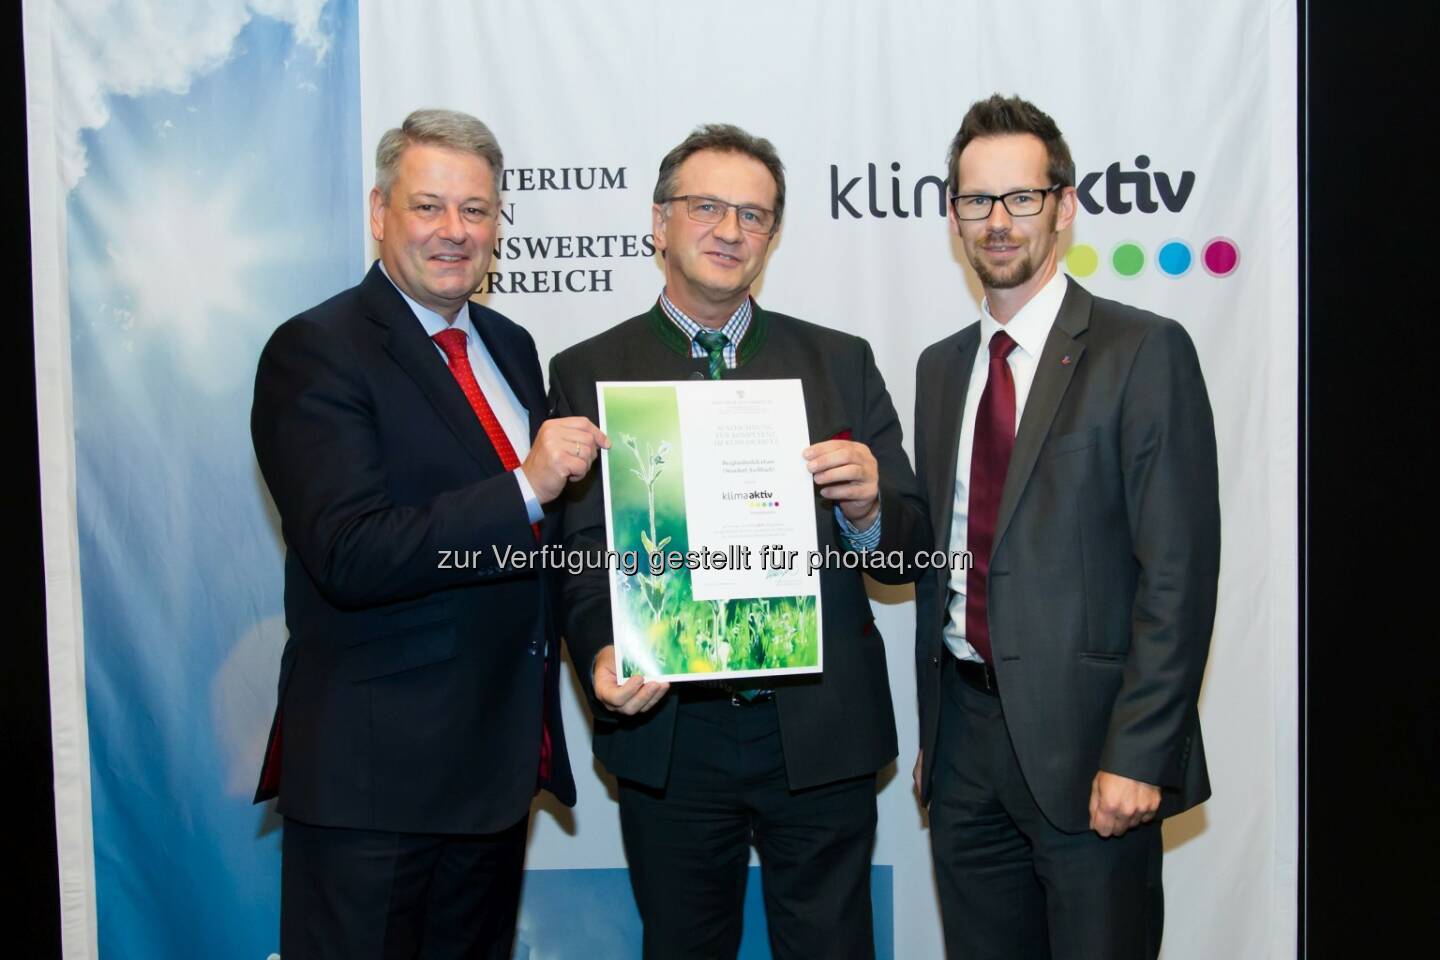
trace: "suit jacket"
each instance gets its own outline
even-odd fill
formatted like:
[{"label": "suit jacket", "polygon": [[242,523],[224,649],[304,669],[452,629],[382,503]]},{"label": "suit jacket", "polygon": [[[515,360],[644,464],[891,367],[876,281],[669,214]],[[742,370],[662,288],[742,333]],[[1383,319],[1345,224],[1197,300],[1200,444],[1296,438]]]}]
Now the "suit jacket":
[{"label": "suit jacket", "polygon": [[[811,442],[827,440],[846,431],[871,448],[879,467],[882,535],[878,550],[929,550],[930,538],[913,472],[901,445],[902,430],[868,344],[859,338],[756,307],[748,332],[737,348],[737,368],[724,372],[725,379],[802,379]],[[897,744],[883,640],[875,626],[860,572],[824,569],[820,572],[823,615],[824,675],[776,682],[776,699],[789,786],[798,789],[874,772],[897,756]],[[567,579],[564,594],[564,631],[574,664],[593,706],[595,754],[613,775],[659,788],[667,781],[680,684],[649,712],[629,719],[610,712],[594,700],[590,666],[600,649],[613,642],[606,572],[593,569]],[[583,415],[598,423],[596,380],[682,380],[705,373],[709,360],[689,358],[690,343],[657,306],[554,357],[550,369],[551,401],[556,416]],[[572,485],[563,515],[566,548],[594,550],[606,547],[602,486],[597,468],[583,484]],[[832,504],[817,497],[814,506],[820,550],[845,550]],[[906,575],[899,571],[871,571],[876,578],[896,583]]]},{"label": "suit jacket", "polygon": [[[258,462],[279,513],[286,547],[285,608],[290,636],[283,655],[278,706],[268,758],[278,753],[279,812],[312,824],[409,832],[486,833],[509,827],[525,815],[536,788],[544,715],[553,753],[548,787],[563,803],[575,802],[557,698],[559,644],[554,620],[555,583],[545,577],[501,569],[494,551],[537,547],[519,485],[503,465],[446,364],[408,305],[376,264],[361,284],[287,321],[273,335],[259,360],[251,429]],[[543,383],[533,340],[522,328],[490,309],[468,305],[474,326],[529,415],[532,438],[544,417]],[[262,774],[261,800],[277,778],[273,762]],[[559,522],[547,516],[543,529],[553,534]]]},{"label": "suit jacket", "polygon": [[[1209,785],[1197,709],[1215,611],[1220,542],[1216,450],[1211,410],[1194,347],[1184,328],[1167,319],[1091,295],[1072,280],[1042,352],[1018,429],[1000,503],[989,576],[988,611],[995,670],[1008,727],[1021,768],[1042,811],[1060,830],[1088,830],[1090,782],[1101,769],[1162,787],[1161,816],[1177,813],[1209,797]],[[931,385],[916,401],[917,461],[938,543],[949,543],[962,409],[980,337],[978,322],[926,349],[917,366],[917,382]],[[948,591],[944,573],[934,573],[917,586],[917,679],[923,761],[921,797],[927,800],[935,752]]]}]

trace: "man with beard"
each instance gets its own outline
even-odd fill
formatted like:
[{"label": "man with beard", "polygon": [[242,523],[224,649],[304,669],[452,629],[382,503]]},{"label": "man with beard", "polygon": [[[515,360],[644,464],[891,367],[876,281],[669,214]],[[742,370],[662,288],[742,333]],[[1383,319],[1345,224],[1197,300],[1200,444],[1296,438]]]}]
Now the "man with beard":
[{"label": "man with beard", "polygon": [[1159,952],[1162,918],[1160,818],[1188,809],[1210,795],[1196,706],[1213,626],[1219,558],[1218,483],[1212,416],[1196,353],[1186,331],[1175,322],[1092,295],[1057,271],[1057,240],[1077,215],[1073,161],[1054,121],[1024,99],[994,96],[971,106],[948,150],[949,219],[985,292],[978,321],[926,349],[918,363],[917,382],[936,385],[916,401],[916,456],[937,543],[971,553],[971,568],[930,576],[917,587],[917,674],[921,724],[915,788],[930,808],[931,836],[948,954],[972,958],[1153,958]]}]

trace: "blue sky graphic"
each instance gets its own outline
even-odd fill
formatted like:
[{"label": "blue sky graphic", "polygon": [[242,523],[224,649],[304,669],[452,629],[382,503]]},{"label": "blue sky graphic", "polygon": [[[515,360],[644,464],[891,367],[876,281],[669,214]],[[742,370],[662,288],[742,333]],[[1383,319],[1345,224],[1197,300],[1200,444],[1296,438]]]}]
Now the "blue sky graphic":
[{"label": "blue sky graphic", "polygon": [[278,943],[278,822],[248,801],[274,694],[283,629],[280,536],[250,449],[248,421],[255,362],[267,336],[281,321],[360,279],[365,241],[359,135],[358,20],[354,0],[331,0],[321,22],[331,41],[322,59],[280,21],[256,16],[242,29],[223,65],[191,81],[187,92],[110,98],[110,122],[81,134],[89,166],[67,201],[77,481],[100,948],[106,957],[268,956]]}]

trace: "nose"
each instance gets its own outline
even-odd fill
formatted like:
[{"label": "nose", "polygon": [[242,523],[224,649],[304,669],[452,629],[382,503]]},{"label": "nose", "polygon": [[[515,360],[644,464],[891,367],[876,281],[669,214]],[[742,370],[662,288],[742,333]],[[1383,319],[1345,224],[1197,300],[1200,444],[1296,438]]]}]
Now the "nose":
[{"label": "nose", "polygon": [[985,222],[987,230],[998,233],[1007,231],[1012,224],[1012,219],[1002,200],[992,201],[992,209]]},{"label": "nose", "polygon": [[447,207],[438,228],[437,232],[441,238],[458,244],[463,243],[467,235],[464,222],[458,207]]},{"label": "nose", "polygon": [[741,231],[739,223],[739,210],[736,206],[727,207],[722,218],[713,228],[714,235],[723,241],[734,243],[741,241]]}]

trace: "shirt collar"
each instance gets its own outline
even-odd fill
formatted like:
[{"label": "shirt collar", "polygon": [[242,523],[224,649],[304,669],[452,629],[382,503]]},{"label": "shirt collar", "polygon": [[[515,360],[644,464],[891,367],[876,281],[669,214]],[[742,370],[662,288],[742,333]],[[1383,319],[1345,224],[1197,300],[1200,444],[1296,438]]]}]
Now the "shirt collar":
[{"label": "shirt collar", "polygon": [[[731,345],[738,345],[748,329],[753,312],[753,301],[748,295],[721,329]],[[660,303],[662,311],[692,342],[703,326],[691,318],[676,306],[662,288]]]},{"label": "shirt collar", "polygon": [[435,335],[448,329],[456,329],[465,334],[467,344],[476,337],[475,331],[471,321],[468,306],[459,311],[453,324],[448,322],[439,314],[413,299],[390,278],[382,261],[376,260],[381,271],[405,300],[429,337],[433,339]]},{"label": "shirt collar", "polygon": [[[1027,355],[1038,358],[1058,314],[1067,289],[1066,275],[1058,269],[1055,274],[1003,327],[1006,332]],[[988,298],[981,305],[981,345],[984,349],[993,336],[1003,326],[989,313]]]}]

